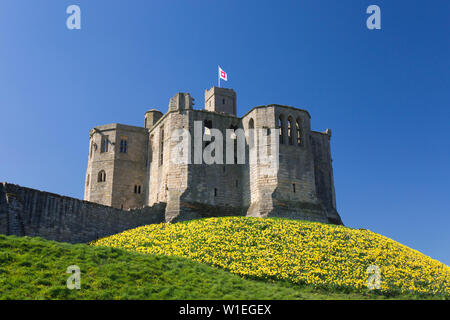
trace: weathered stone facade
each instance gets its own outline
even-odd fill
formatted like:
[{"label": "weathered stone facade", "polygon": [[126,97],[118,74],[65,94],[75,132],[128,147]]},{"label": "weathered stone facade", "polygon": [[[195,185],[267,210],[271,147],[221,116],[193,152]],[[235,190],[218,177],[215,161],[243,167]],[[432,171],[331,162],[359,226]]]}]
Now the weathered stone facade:
[{"label": "weathered stone facade", "polygon": [[[208,216],[229,215],[241,215],[263,217],[284,217],[342,224],[340,217],[336,210],[330,142],[331,131],[320,132],[312,131],[310,125],[310,116],[307,111],[287,106],[273,105],[255,107],[241,118],[236,116],[236,93],[231,89],[213,87],[205,92],[205,110],[193,110],[193,100],[189,93],[178,93],[170,100],[168,112],[164,115],[156,109],[145,112],[145,127],[137,127],[118,124],[99,126],[90,131],[90,146],[84,200],[120,209],[127,209],[153,205],[161,203],[165,204],[165,221],[171,222]],[[187,129],[192,136],[196,135],[194,121],[202,122],[200,134],[204,134],[206,128],[218,129],[225,134],[227,129],[265,129],[270,135],[271,129],[280,128],[279,145],[279,168],[275,175],[267,175],[266,164],[252,164],[247,161],[242,164],[197,164],[192,158],[192,163],[180,164],[171,161],[171,156],[179,142],[171,139],[171,133],[177,129]],[[246,160],[251,156],[249,146],[271,146],[274,140],[246,136]],[[195,152],[193,143],[190,147],[191,155]],[[203,141],[202,149],[206,148],[208,141]]]},{"label": "weathered stone facade", "polygon": [[6,183],[0,183],[0,234],[23,236],[37,236],[52,240],[74,243],[82,243],[92,241],[98,238],[122,232],[122,231],[144,225],[163,222],[165,218],[165,204],[159,204],[149,207],[126,211],[107,206],[28,188]]}]

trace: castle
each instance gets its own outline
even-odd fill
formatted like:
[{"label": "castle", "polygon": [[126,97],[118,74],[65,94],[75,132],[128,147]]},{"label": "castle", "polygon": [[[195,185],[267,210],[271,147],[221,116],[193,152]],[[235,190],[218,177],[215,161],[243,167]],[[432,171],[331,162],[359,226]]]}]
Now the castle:
[{"label": "castle", "polygon": [[[189,93],[178,93],[170,100],[167,114],[154,109],[146,112],[144,128],[120,124],[111,124],[95,127],[89,133],[89,153],[84,196],[84,200],[124,210],[165,204],[165,222],[171,222],[211,216],[238,215],[260,217],[284,217],[338,224],[342,224],[336,206],[330,145],[331,131],[319,132],[310,130],[310,116],[307,111],[288,106],[276,105],[258,106],[253,108],[240,118],[236,115],[237,106],[235,90],[226,88],[214,87],[205,91],[205,110],[193,109],[193,99]],[[220,130],[226,136],[228,129],[237,130],[259,129],[267,132],[267,138],[276,131],[278,170],[272,175],[268,174],[264,164],[238,161],[235,156],[234,163],[176,163],[170,159],[178,143],[169,136],[175,129],[183,129],[194,135],[195,122],[200,123],[203,135],[214,129]],[[246,159],[249,159],[252,146],[270,145],[273,138],[263,139],[259,136],[246,135],[245,140]],[[210,142],[206,138],[200,147],[206,148]],[[190,151],[194,152],[194,145],[189,145]]]}]

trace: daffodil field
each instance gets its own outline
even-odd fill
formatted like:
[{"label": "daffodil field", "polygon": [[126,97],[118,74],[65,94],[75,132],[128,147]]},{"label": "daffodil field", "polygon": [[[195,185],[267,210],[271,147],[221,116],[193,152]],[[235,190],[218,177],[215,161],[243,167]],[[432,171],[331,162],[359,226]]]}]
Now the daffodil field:
[{"label": "daffodil field", "polygon": [[116,247],[146,253],[187,257],[196,261],[219,267],[244,277],[268,280],[285,280],[296,283],[328,288],[350,288],[358,290],[367,290],[368,275],[367,268],[371,265],[379,266],[382,291],[387,292],[391,291],[411,293],[440,294],[448,296],[450,292],[450,267],[388,238],[364,229],[352,229],[348,227],[285,219],[238,217],[225,217],[223,218],[211,218],[171,224],[156,224],[141,227],[95,241],[92,245]]}]

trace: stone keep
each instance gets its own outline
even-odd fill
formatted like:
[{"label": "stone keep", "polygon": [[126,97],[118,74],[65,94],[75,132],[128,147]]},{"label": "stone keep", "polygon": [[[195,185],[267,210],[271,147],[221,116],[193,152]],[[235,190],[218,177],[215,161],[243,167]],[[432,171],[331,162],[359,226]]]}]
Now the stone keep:
[{"label": "stone keep", "polygon": [[[331,130],[320,132],[310,130],[310,113],[301,109],[276,104],[254,107],[242,117],[236,117],[236,92],[231,89],[214,87],[205,91],[205,110],[193,109],[194,100],[189,93],[178,93],[170,99],[168,111],[164,116],[160,111],[153,109],[145,113],[145,126],[139,127],[117,124],[98,126],[89,132],[89,155],[84,196],[85,200],[124,210],[159,204],[165,204],[165,221],[170,222],[213,216],[237,215],[259,217],[284,217],[338,224],[342,224],[336,205],[330,144]],[[177,143],[169,138],[174,129],[187,129],[194,137],[194,121],[200,121],[203,127],[218,129],[225,135],[227,129],[265,129],[270,135],[271,129],[279,128],[279,168],[275,175],[268,176],[263,164],[250,164],[248,160],[243,164],[177,164],[169,159]],[[257,137],[246,138],[247,159],[250,144],[260,145],[270,143]]]}]

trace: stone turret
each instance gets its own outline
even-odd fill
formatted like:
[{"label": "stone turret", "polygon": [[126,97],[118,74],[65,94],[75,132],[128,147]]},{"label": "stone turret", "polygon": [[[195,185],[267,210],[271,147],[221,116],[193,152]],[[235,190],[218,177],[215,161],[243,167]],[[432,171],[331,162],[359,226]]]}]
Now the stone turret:
[{"label": "stone turret", "polygon": [[151,129],[154,125],[163,115],[160,111],[155,109],[151,109],[145,113],[145,123],[144,127],[148,129]]},{"label": "stone turret", "polygon": [[173,111],[180,110],[178,111],[185,110],[193,110],[194,100],[189,93],[177,93],[170,99],[169,106],[169,111]]},{"label": "stone turret", "polygon": [[236,116],[236,92],[232,89],[216,87],[212,87],[211,89],[205,91],[205,110],[230,114]]}]

